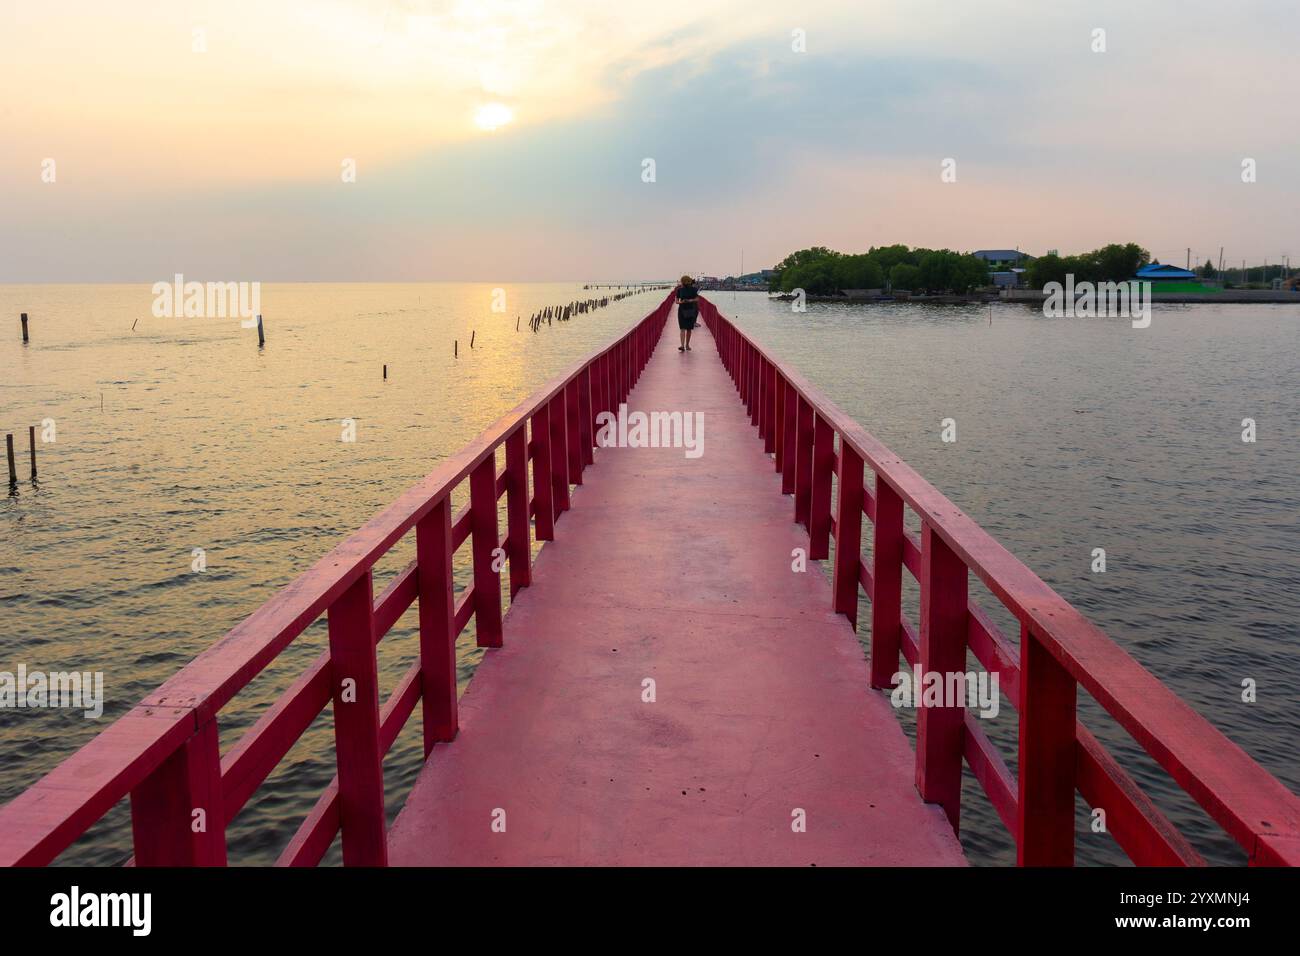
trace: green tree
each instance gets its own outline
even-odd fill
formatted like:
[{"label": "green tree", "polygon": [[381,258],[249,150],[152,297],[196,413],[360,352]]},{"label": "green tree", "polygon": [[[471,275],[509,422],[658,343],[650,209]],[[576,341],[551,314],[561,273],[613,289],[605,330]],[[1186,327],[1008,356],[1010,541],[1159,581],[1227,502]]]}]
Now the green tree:
[{"label": "green tree", "polygon": [[1217,271],[1212,261],[1207,259],[1206,263],[1201,267],[1200,272],[1201,276],[1205,278],[1211,278],[1215,277]]},{"label": "green tree", "polygon": [[880,265],[867,254],[845,255],[834,260],[833,271],[838,291],[849,289],[864,289],[881,288],[884,284],[884,273]]},{"label": "green tree", "polygon": [[1095,281],[1124,282],[1132,279],[1138,270],[1150,261],[1150,253],[1135,243],[1121,244],[1110,244],[1089,254],[1096,271]]},{"label": "green tree", "polygon": [[914,252],[905,245],[897,244],[889,246],[871,248],[867,254],[870,259],[878,264],[884,275],[889,275],[894,265],[901,263],[917,264],[917,258]]},{"label": "green tree", "polygon": [[836,258],[827,257],[812,260],[787,268],[782,272],[781,289],[788,292],[801,287],[808,294],[829,295],[839,291],[835,275]]},{"label": "green tree", "polygon": [[895,290],[914,290],[920,285],[920,268],[907,262],[899,262],[894,265],[890,271],[890,278],[891,288]]},{"label": "green tree", "polygon": [[1034,259],[1027,268],[1026,275],[1027,284],[1032,288],[1042,289],[1047,283],[1054,282],[1064,283],[1066,272],[1066,261],[1057,254],[1048,254]]},{"label": "green tree", "polygon": [[774,267],[774,273],[769,282],[769,289],[789,291],[796,287],[806,287],[787,281],[786,273],[794,269],[827,259],[838,257],[840,254],[826,247],[811,247],[790,254]]}]

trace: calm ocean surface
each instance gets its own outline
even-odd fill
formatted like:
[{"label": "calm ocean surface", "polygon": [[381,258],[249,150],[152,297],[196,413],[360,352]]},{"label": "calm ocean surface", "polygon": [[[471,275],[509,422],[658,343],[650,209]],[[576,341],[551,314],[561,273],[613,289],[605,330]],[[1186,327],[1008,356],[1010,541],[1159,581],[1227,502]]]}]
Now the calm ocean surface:
[{"label": "calm ocean surface", "polygon": [[[644,293],[536,333],[515,332],[516,316],[591,295],[576,284],[506,284],[507,313],[493,313],[491,284],[264,284],[265,351],[237,320],[153,318],[150,286],[0,286],[0,433],[14,432],[21,476],[17,495],[0,498],[0,669],[103,671],[106,710],[98,722],[61,710],[0,710],[0,802],[11,799],[110,723],[417,479],[548,378],[649,312],[662,293]],[[717,293],[715,301],[901,455],[1211,722],[1295,791],[1300,789],[1300,541],[1299,308],[1295,306],[1157,306],[1150,329],[1134,330],[1126,319],[1047,319],[1028,307],[811,306],[801,316],[759,294]],[[334,773],[328,708],[229,829],[232,863],[271,863]],[[1240,862],[1241,855],[1108,718],[1085,699],[1083,719],[1212,862]],[[325,645],[321,621],[222,712],[222,745],[228,748]],[[1013,846],[974,780],[966,780],[962,840],[975,863],[1013,862]],[[66,862],[118,864],[131,853],[125,802],[61,858]],[[413,719],[385,762],[391,816],[420,767],[419,722]],[[413,609],[380,645],[381,689],[385,696],[416,653]],[[1080,800],[1079,862],[1122,862],[1109,836],[1092,833]],[[55,419],[56,442],[38,446],[39,486],[26,481],[27,425]],[[1015,714],[1005,703],[990,729],[1014,772]],[[412,556],[413,544],[379,564],[376,590]],[[480,655],[466,634],[459,652],[463,684]],[[15,319],[30,313],[32,343],[23,348]],[[1090,573],[1092,548],[1106,549],[1107,573]],[[943,418],[957,420],[958,442],[939,441]],[[1243,418],[1257,421],[1258,442],[1241,442]],[[344,418],[356,420],[356,443],[339,441]],[[1240,700],[1246,678],[1258,683],[1257,702]],[[207,571],[191,572],[194,548],[206,551]]]}]

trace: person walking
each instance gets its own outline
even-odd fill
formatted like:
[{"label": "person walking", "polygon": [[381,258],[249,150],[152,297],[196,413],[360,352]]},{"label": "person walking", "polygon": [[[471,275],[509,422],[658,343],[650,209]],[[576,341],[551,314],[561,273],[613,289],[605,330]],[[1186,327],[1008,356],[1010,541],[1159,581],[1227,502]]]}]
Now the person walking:
[{"label": "person walking", "polygon": [[680,340],[679,351],[690,351],[691,333],[695,327],[699,312],[698,300],[699,293],[692,277],[688,275],[682,275],[676,294],[678,305],[678,319]]}]

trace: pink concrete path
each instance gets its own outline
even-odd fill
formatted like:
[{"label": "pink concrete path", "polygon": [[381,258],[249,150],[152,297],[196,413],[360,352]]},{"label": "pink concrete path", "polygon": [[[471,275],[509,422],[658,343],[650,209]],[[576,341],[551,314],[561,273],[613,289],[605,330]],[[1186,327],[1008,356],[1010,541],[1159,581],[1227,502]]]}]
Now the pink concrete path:
[{"label": "pink concrete path", "polygon": [[[395,865],[961,865],[965,858],[939,807],[922,803],[913,784],[913,755],[887,697],[871,690],[865,653],[844,617],[832,613],[830,583],[815,565],[806,573],[791,572],[791,549],[807,546],[807,535],[793,523],[793,509],[708,336],[701,327],[690,353],[679,353],[673,319],[628,403],[631,409],[704,413],[704,455],[688,460],[681,449],[601,449],[536,563],[531,587],[520,592],[505,620],[505,647],[487,652],[460,703],[460,734],[453,743],[436,747],[389,834],[390,860]],[[791,829],[797,808],[806,813],[806,833]],[[643,681],[654,680],[655,702],[643,702]],[[492,830],[496,810],[504,811],[505,833]]]}]

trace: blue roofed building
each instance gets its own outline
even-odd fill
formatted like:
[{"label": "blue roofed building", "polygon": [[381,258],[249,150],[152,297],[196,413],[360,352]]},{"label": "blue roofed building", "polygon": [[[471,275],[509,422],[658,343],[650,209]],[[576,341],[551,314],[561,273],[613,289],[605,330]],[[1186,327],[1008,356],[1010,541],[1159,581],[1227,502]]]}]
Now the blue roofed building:
[{"label": "blue roofed building", "polygon": [[1195,281],[1199,278],[1195,273],[1186,269],[1168,264],[1153,263],[1138,269],[1135,278],[1141,281],[1177,281],[1182,282]]}]

